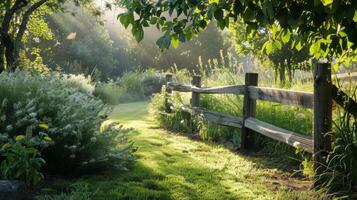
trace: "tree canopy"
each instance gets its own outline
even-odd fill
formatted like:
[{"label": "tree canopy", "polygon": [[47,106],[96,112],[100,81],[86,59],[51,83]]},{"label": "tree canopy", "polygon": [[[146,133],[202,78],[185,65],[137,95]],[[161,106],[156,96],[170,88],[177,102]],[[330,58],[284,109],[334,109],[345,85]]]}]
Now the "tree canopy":
[{"label": "tree canopy", "polygon": [[[128,10],[117,17],[125,27],[132,26],[132,33],[138,42],[144,38],[144,28],[151,24],[164,33],[157,42],[158,46],[163,49],[173,46],[177,46],[180,42],[184,42],[191,39],[193,35],[197,34],[207,27],[214,18],[217,22],[217,26],[222,29],[229,27],[231,23],[237,21],[240,17],[247,26],[247,35],[252,36],[261,28],[269,29],[271,33],[269,40],[265,42],[262,48],[268,53],[274,48],[281,49],[283,43],[291,42],[291,47],[300,50],[305,46],[309,46],[309,52],[316,58],[328,58],[331,62],[334,58],[338,58],[346,64],[350,61],[357,61],[356,51],[357,43],[357,1],[345,0],[313,0],[309,1],[301,0],[196,0],[163,0],[157,1],[135,0],[122,0],[121,4]],[[290,37],[294,34],[297,37]]]},{"label": "tree canopy", "polygon": [[[65,2],[73,1],[77,6],[83,5],[94,8],[93,4],[94,0],[2,0],[0,3],[0,22],[1,26],[0,31],[0,71],[2,71],[6,68],[12,71],[18,64],[18,59],[20,55],[20,51],[23,47],[25,36],[31,31],[36,35],[44,36],[46,28],[47,27],[43,20],[45,15],[54,11],[61,11]],[[99,15],[101,13],[95,9],[92,9],[95,15]],[[34,27],[28,27],[31,19]]]}]

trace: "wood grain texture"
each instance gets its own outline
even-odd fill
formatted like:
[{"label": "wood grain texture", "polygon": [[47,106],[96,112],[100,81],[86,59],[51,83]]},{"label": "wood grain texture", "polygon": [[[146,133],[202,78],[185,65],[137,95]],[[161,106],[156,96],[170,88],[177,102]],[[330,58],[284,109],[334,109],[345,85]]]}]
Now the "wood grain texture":
[{"label": "wood grain texture", "polygon": [[[245,76],[245,89],[243,103],[243,116],[244,122],[247,118],[251,117],[255,117],[256,113],[256,100],[251,98],[250,97],[250,93],[249,86],[255,86],[255,88],[258,84],[258,74],[256,73],[246,73]],[[251,149],[254,149],[256,145],[255,138],[256,133],[250,129],[246,128],[248,127],[243,126],[241,130],[241,145],[240,149],[244,151]]]},{"label": "wood grain texture", "polygon": [[223,114],[206,110],[201,108],[192,108],[185,106],[181,106],[181,110],[182,110],[191,114],[192,115],[200,115],[205,119],[208,121],[221,125],[233,127],[237,128],[241,128],[242,126],[243,121],[241,118],[233,116]]},{"label": "wood grain texture", "polygon": [[314,70],[314,136],[314,149],[313,153],[315,177],[314,187],[318,188],[323,183],[319,180],[319,176],[326,171],[326,157],[331,150],[331,138],[330,133],[332,129],[332,93],[331,70],[331,64],[327,63],[315,63]]},{"label": "wood grain texture", "polygon": [[214,87],[208,88],[202,88],[192,87],[192,91],[200,93],[209,94],[231,94],[242,95],[244,94],[244,90],[245,86],[243,85],[231,85],[227,86]]},{"label": "wood grain texture", "polygon": [[[192,91],[191,98],[191,106],[194,107],[199,107],[200,105],[200,93],[195,92],[191,90]],[[192,77],[192,87],[195,87],[200,88],[201,86],[201,77],[196,75]]]},{"label": "wood grain texture", "polygon": [[243,85],[234,85],[215,87],[205,88],[195,87],[197,86],[186,85],[175,83],[174,83],[171,82],[166,85],[173,90],[181,92],[193,92],[207,94],[230,94],[243,95],[245,86]]},{"label": "wood grain texture", "polygon": [[284,129],[259,120],[255,118],[251,118],[246,119],[244,123],[244,126],[261,134],[278,141],[283,142],[290,145],[295,147],[299,145],[308,152],[312,153],[313,151],[313,142],[312,137],[307,136],[303,135],[290,131]]},{"label": "wood grain texture", "polygon": [[249,94],[250,98],[258,100],[262,100],[271,102],[275,102],[287,105],[292,105],[304,108],[313,108],[313,93],[305,92],[301,92],[282,89],[269,88],[259,87],[249,86]]},{"label": "wood grain texture", "polygon": [[191,90],[192,86],[190,85],[186,85],[177,83],[169,82],[168,84],[167,82],[167,87],[173,90],[173,91],[186,92],[192,92],[192,88]]}]

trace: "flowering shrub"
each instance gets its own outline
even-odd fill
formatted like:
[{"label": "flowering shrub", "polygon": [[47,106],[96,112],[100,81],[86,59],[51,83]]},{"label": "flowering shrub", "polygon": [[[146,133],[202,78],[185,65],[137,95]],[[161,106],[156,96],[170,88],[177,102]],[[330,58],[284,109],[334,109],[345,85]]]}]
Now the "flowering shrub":
[{"label": "flowering shrub", "polygon": [[[12,73],[0,73],[0,146],[4,147],[7,143],[12,143],[18,135],[31,132],[30,140],[38,141],[36,148],[41,152],[41,156],[46,162],[44,170],[48,172],[69,175],[75,175],[105,162],[110,161],[110,166],[123,167],[128,161],[133,160],[131,144],[126,140],[125,131],[121,128],[117,129],[114,125],[100,131],[100,127],[104,118],[100,114],[103,109],[103,103],[92,95],[93,87],[82,77],[70,76],[53,73],[48,75],[33,74],[25,71],[19,71]],[[46,140],[50,140],[54,142],[49,144]],[[5,160],[1,156],[0,161]]]}]

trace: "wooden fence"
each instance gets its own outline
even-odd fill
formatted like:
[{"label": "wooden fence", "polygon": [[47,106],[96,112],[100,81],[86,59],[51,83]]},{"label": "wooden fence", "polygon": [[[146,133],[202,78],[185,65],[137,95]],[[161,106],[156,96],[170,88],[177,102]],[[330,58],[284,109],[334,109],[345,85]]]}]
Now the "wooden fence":
[{"label": "wooden fence", "polygon": [[[226,86],[205,88],[201,87],[201,80],[200,76],[193,76],[192,85],[185,85],[177,83],[173,83],[171,74],[166,74],[166,96],[168,99],[172,91],[187,92],[192,92],[191,106],[182,106],[181,109],[193,115],[201,114],[207,120],[221,125],[233,127],[241,129],[241,150],[249,150],[252,146],[254,139],[254,133],[258,133],[273,139],[295,147],[300,146],[308,152],[313,154],[315,174],[319,176],[325,169],[325,156],[331,149],[331,139],[328,134],[332,128],[332,104],[333,100],[343,107],[352,114],[357,115],[357,103],[334,85],[331,80],[331,65],[327,63],[316,63],[314,69],[314,93],[293,91],[289,90],[263,87],[258,87],[258,74],[254,73],[245,73],[245,85],[232,85]],[[256,112],[256,100],[266,101],[295,106],[309,109],[313,109],[314,118],[313,125],[313,137],[293,132],[262,121],[255,118]],[[200,94],[231,94],[244,96],[243,107],[243,118],[210,111],[204,109],[200,107]],[[170,112],[170,106],[167,104],[166,112]]]}]

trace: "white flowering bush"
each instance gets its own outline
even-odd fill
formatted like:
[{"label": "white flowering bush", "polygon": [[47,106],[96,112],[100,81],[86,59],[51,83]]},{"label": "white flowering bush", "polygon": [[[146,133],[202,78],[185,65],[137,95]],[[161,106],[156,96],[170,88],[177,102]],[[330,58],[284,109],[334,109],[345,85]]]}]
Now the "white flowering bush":
[{"label": "white flowering bush", "polygon": [[[92,95],[94,89],[90,82],[83,77],[70,76],[54,73],[46,75],[35,74],[24,71],[17,71],[13,73],[0,73],[0,147],[13,143],[15,140],[16,136],[31,133],[31,140],[38,140],[37,147],[41,152],[41,156],[46,162],[44,170],[51,173],[70,175],[75,175],[81,172],[105,166],[113,166],[124,168],[129,161],[133,160],[132,149],[132,145],[127,139],[124,129],[113,125],[105,129],[100,131],[100,127],[105,117],[100,115],[103,109],[103,105],[102,101]],[[53,142],[41,142],[44,138]],[[0,155],[0,161],[5,159]]]}]

